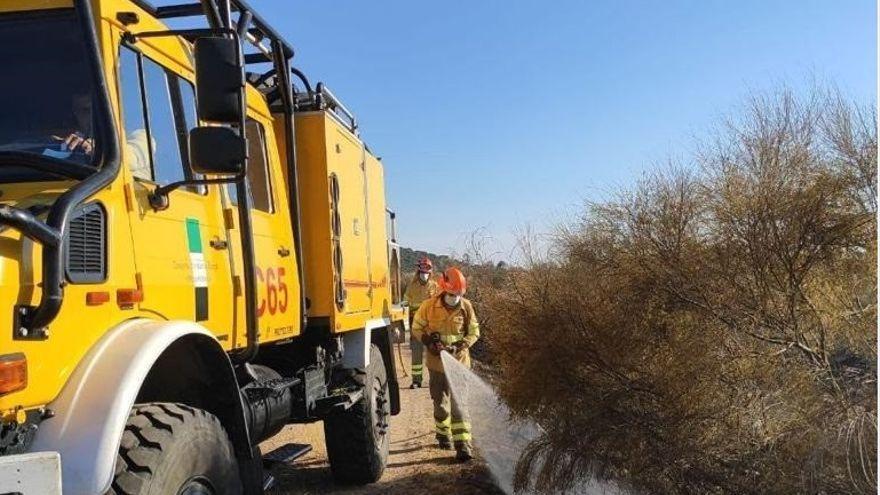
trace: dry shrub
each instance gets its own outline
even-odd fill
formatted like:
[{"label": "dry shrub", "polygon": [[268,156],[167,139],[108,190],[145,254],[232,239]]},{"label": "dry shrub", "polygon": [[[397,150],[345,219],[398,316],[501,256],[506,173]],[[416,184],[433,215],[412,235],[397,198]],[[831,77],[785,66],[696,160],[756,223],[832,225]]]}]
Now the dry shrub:
[{"label": "dry shrub", "polygon": [[485,228],[480,228],[468,233],[464,240],[464,253],[452,257],[456,260],[455,265],[462,269],[467,278],[468,286],[466,296],[474,305],[481,328],[481,337],[470,350],[476,369],[486,378],[493,381],[496,377],[497,365],[494,337],[495,333],[493,313],[482,312],[487,296],[507,285],[508,265],[503,261],[494,261],[503,254],[493,249],[496,243]]},{"label": "dry shrub", "polygon": [[491,340],[499,365],[498,389],[516,415],[537,421],[546,432],[523,456],[518,467],[518,487],[538,486],[542,492],[563,491],[585,476],[607,477],[644,493],[876,493],[876,128],[874,111],[853,106],[832,92],[818,92],[804,100],[785,93],[752,99],[739,119],[725,123],[691,163],[654,174],[613,201],[589,205],[580,223],[560,229],[551,259],[504,271],[501,280],[480,293],[480,315],[491,322]]}]

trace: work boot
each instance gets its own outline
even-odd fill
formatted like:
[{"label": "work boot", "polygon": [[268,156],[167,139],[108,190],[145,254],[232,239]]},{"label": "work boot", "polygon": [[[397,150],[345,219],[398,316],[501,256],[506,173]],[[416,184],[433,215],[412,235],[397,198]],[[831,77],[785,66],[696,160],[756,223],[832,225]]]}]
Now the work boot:
[{"label": "work boot", "polygon": [[421,379],[415,380],[417,379],[413,379],[412,384],[411,382],[410,389],[412,389],[421,388],[422,386]]},{"label": "work boot", "polygon": [[437,434],[436,439],[438,443],[438,448],[445,450],[452,450],[452,444],[449,437],[443,435]]},{"label": "work boot", "polygon": [[460,462],[467,462],[473,459],[473,455],[470,446],[468,442],[455,442],[456,460]]}]

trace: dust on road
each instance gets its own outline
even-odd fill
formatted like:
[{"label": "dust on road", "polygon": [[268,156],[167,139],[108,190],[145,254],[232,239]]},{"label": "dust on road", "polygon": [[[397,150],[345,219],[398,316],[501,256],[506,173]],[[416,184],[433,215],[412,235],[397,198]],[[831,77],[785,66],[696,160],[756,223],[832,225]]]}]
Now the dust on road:
[{"label": "dust on road", "polygon": [[404,363],[397,362],[398,376],[401,387],[401,414],[392,418],[390,452],[388,465],[381,479],[375,484],[356,487],[334,484],[327,462],[322,423],[287,426],[281,433],[260,445],[264,453],[286,443],[307,443],[313,445],[313,451],[288,466],[281,466],[273,469],[277,482],[270,495],[348,494],[352,495],[455,494],[469,495],[486,494],[498,495],[503,494],[494,484],[485,465],[479,457],[468,464],[458,464],[454,459],[454,451],[437,449],[434,437],[431,399],[427,387],[409,390],[410,379],[404,376],[403,369],[409,370],[410,360],[408,345],[404,344],[402,351]]}]

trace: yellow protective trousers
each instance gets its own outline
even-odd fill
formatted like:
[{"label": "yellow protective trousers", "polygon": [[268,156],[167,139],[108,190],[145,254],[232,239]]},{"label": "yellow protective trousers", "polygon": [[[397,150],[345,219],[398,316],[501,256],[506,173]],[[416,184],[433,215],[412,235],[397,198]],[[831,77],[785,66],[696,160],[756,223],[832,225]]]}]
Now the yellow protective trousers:
[{"label": "yellow protective trousers", "polygon": [[451,440],[457,445],[471,443],[471,427],[468,413],[465,405],[467,390],[456,390],[457,394],[453,398],[445,373],[429,369],[430,384],[429,388],[434,408],[435,432],[438,437],[445,437]]},{"label": "yellow protective trousers", "polygon": [[[411,360],[411,370],[413,383],[414,382],[421,384],[423,380],[424,364],[423,358],[424,354],[424,346],[420,340],[411,333],[410,338]],[[414,312],[410,312],[410,328],[412,328],[412,323],[414,315]]]}]

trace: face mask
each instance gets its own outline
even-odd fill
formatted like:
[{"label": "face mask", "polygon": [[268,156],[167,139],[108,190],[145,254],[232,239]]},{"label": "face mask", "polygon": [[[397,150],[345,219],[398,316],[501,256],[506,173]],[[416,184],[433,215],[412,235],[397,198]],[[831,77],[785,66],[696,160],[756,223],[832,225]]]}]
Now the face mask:
[{"label": "face mask", "polygon": [[423,283],[424,283],[428,281],[429,275],[428,273],[421,272],[418,274],[419,280]]},{"label": "face mask", "polygon": [[445,304],[450,307],[456,307],[460,302],[462,296],[447,293],[443,296]]}]

